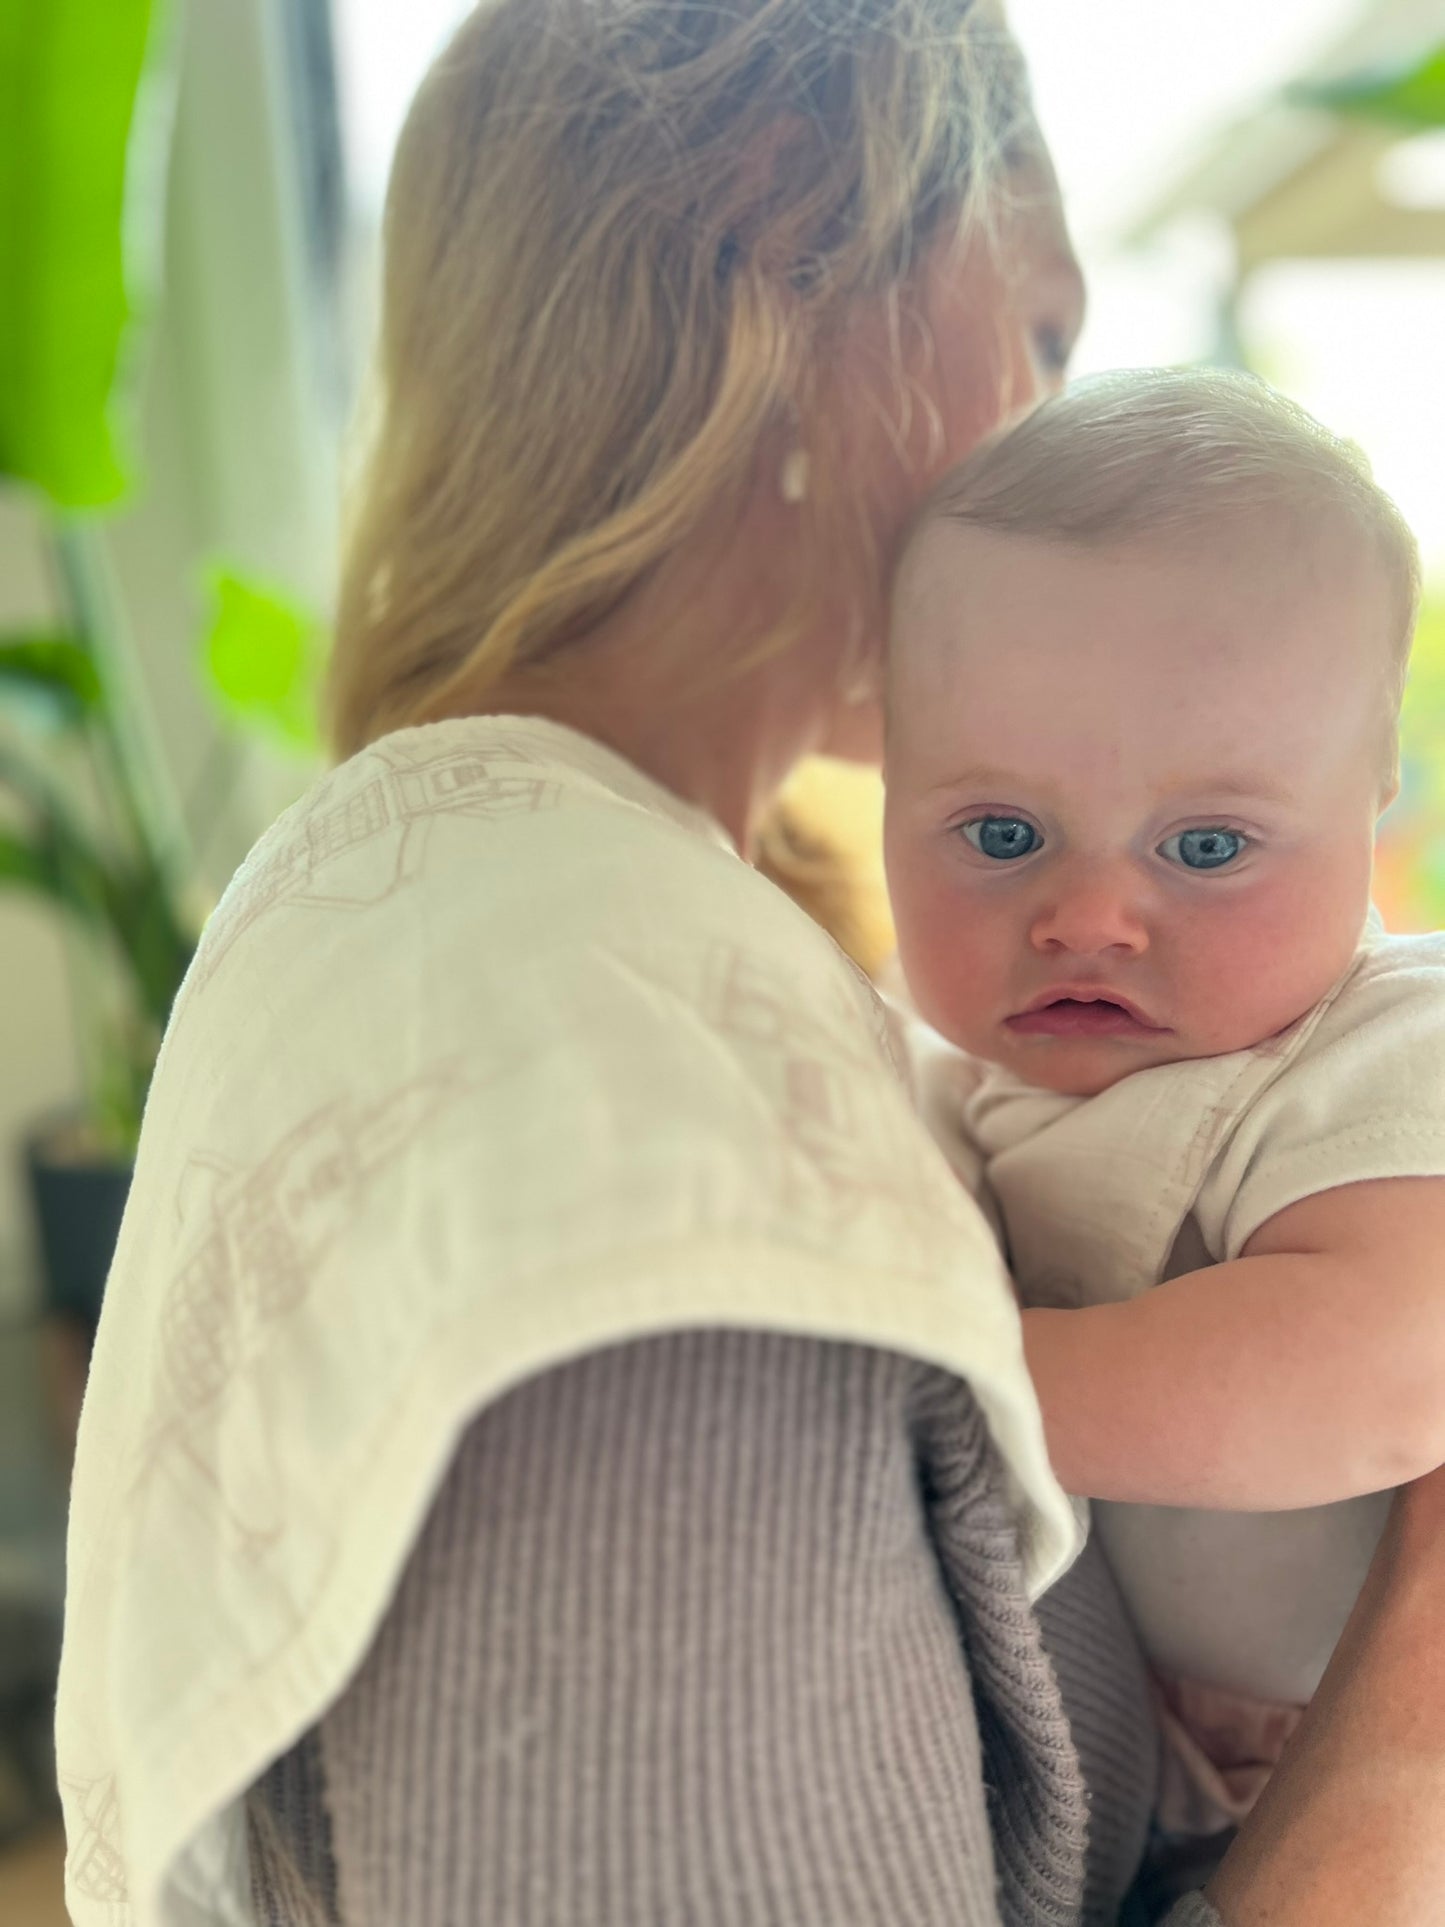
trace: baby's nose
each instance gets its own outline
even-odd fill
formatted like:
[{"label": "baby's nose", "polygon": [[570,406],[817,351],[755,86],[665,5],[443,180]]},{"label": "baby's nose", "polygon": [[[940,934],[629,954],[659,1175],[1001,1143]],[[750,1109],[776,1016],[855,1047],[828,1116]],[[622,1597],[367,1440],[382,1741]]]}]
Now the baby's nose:
[{"label": "baby's nose", "polygon": [[1141,905],[1126,878],[1109,872],[1092,872],[1056,887],[1036,911],[1030,930],[1030,941],[1037,951],[1086,955],[1115,951],[1137,956],[1149,947],[1149,934]]}]

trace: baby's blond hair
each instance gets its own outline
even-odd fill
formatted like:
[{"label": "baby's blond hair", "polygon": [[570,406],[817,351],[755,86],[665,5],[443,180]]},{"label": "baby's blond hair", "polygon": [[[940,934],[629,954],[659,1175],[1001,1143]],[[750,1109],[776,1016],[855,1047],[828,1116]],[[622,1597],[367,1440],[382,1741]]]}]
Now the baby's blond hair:
[{"label": "baby's blond hair", "polygon": [[916,515],[899,573],[905,577],[913,546],[928,529],[946,524],[1101,548],[1137,542],[1188,544],[1210,527],[1265,525],[1271,515],[1354,528],[1375,551],[1388,591],[1392,737],[1419,603],[1420,569],[1416,540],[1396,505],[1374,480],[1366,456],[1263,381],[1234,370],[1195,368],[1124,370],[1081,380],[984,445],[942,479]]},{"label": "baby's blond hair", "polygon": [[767,436],[790,432],[816,458],[800,524],[819,582],[846,565],[877,595],[882,562],[868,555],[856,477],[827,439],[837,418],[824,382],[843,323],[859,302],[876,302],[900,335],[900,300],[924,249],[987,212],[999,178],[1036,141],[1020,57],[990,0],[483,0],[425,80],[400,141],[386,213],[384,296],[372,436],[350,515],[327,704],[334,747],[345,756],[388,729],[469,711],[509,670],[553,665],[693,532],[736,510]]}]

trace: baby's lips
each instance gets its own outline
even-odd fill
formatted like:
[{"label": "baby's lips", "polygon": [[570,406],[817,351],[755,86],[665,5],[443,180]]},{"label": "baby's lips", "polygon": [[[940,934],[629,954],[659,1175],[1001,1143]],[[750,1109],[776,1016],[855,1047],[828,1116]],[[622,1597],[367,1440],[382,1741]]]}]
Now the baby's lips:
[{"label": "baby's lips", "polygon": [[1106,1039],[1137,1040],[1162,1034],[1166,1027],[1154,1024],[1132,1000],[1102,985],[1086,983],[1053,985],[1038,994],[1021,1010],[1005,1020],[1005,1027],[1016,1036],[1070,1039]]},{"label": "baby's lips", "polygon": [[1064,982],[1043,989],[1007,1021],[1011,1023],[1060,1004],[1088,1005],[1093,1004],[1109,1004],[1122,1011],[1137,1024],[1146,1029],[1153,1030],[1165,1028],[1152,1022],[1139,1005],[1126,995],[1102,984]]}]

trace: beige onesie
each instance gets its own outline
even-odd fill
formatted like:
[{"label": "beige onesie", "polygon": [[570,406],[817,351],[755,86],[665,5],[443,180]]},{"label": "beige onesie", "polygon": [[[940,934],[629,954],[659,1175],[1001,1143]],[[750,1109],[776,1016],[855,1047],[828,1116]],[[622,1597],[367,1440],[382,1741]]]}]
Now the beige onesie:
[{"label": "beige onesie", "polygon": [[[1373,921],[1349,971],[1329,996],[1281,1035],[1245,1052],[1143,1070],[1091,1099],[1058,1096],[942,1046],[922,1050],[919,1079],[928,1118],[963,1179],[993,1203],[1025,1303],[1069,1307],[1128,1299],[1181,1272],[1237,1258],[1253,1233],[1278,1212],[1312,1194],[1359,1180],[1445,1174],[1445,936],[1389,937]],[[1289,1712],[1312,1696],[1361,1583],[1385,1516],[1388,1493],[1292,1512],[1251,1514],[1098,1503],[1093,1515],[1161,1682],[1161,1711],[1179,1751],[1202,1750],[1224,1778],[1193,1758],[1190,1777],[1204,1799],[1173,1801],[1173,1821],[1205,1831],[1247,1809],[1292,1722]],[[1257,1707],[1254,1736],[1240,1749],[1238,1695]]]}]

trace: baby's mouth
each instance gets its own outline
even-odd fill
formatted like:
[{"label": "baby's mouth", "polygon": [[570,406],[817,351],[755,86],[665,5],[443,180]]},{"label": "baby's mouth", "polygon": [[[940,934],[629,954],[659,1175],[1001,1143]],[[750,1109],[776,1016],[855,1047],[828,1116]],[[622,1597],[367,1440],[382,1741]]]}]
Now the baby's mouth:
[{"label": "baby's mouth", "polygon": [[1141,1037],[1160,1034],[1165,1027],[1150,1023],[1130,1001],[1101,992],[1081,989],[1073,992],[1046,994],[1024,1010],[1006,1019],[1006,1028],[1018,1035],[1069,1038]]}]

